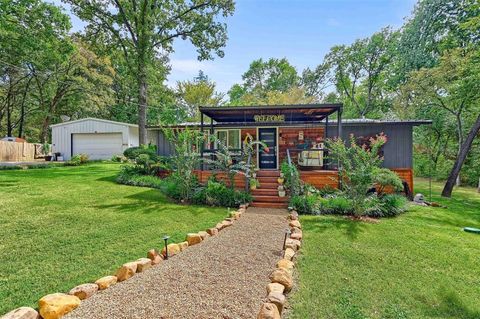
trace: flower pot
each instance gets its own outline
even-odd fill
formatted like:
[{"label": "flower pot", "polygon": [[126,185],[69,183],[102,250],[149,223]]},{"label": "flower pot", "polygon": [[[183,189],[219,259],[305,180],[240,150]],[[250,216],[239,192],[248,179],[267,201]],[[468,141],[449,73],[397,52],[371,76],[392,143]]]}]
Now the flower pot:
[{"label": "flower pot", "polygon": [[284,178],[283,177],[279,177],[277,180],[278,184],[283,184],[284,182]]},{"label": "flower pot", "polygon": [[45,161],[51,161],[52,160],[52,156],[50,155],[48,155],[44,157]]},{"label": "flower pot", "polygon": [[254,184],[252,185],[250,185],[250,190],[256,190],[257,188],[258,187]]},{"label": "flower pot", "polygon": [[281,191],[278,191],[278,196],[281,197],[285,197],[286,195],[286,194],[285,190]]}]

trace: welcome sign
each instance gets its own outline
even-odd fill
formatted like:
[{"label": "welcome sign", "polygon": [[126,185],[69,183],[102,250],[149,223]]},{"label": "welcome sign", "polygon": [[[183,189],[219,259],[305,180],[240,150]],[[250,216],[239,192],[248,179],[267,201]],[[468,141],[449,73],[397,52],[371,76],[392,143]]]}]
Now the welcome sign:
[{"label": "welcome sign", "polygon": [[254,121],[257,122],[285,122],[285,116],[283,115],[254,115]]}]

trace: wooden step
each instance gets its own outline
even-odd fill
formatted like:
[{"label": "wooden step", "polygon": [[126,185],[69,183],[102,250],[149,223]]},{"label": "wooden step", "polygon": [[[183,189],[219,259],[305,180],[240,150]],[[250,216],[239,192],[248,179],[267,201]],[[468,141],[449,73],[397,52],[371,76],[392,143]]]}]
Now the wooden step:
[{"label": "wooden step", "polygon": [[253,202],[288,202],[288,198],[286,197],[273,196],[263,195],[254,195],[253,198]]},{"label": "wooden step", "polygon": [[260,187],[257,188],[260,189],[277,189],[279,184],[275,182],[276,183],[272,183],[260,182]]},{"label": "wooden step", "polygon": [[278,183],[278,177],[257,177],[257,178],[261,185],[263,183],[261,182],[266,183]]},{"label": "wooden step", "polygon": [[250,206],[253,207],[273,208],[286,208],[288,207],[288,203],[280,203],[262,202],[252,202]]},{"label": "wooden step", "polygon": [[278,194],[278,190],[276,189],[257,189],[255,190],[251,190],[251,194],[254,196],[263,195],[277,196]]},{"label": "wooden step", "polygon": [[257,177],[279,177],[280,175],[280,171],[276,170],[261,170],[257,172]]}]

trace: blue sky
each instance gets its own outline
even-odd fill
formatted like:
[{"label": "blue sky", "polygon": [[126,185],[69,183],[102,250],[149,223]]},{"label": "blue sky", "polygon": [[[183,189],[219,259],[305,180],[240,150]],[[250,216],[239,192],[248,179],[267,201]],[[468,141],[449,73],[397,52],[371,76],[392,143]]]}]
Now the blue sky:
[{"label": "blue sky", "polygon": [[[286,57],[300,72],[306,67],[314,67],[321,62],[324,56],[334,44],[348,44],[359,38],[366,37],[388,25],[398,28],[402,25],[405,17],[409,16],[415,5],[416,0],[257,0],[237,0],[235,14],[227,19],[229,40],[225,49],[225,57],[209,61],[198,61],[195,49],[188,41],[176,40],[175,45],[175,52],[170,56],[172,68],[168,81],[168,85],[174,85],[176,81],[192,79],[201,68],[216,83],[219,91],[226,92],[235,83],[241,82],[241,76],[247,69],[252,60],[260,58],[267,59],[271,57],[280,58]],[[74,30],[83,29],[83,23],[72,16]],[[59,4],[59,0],[53,1]]]}]

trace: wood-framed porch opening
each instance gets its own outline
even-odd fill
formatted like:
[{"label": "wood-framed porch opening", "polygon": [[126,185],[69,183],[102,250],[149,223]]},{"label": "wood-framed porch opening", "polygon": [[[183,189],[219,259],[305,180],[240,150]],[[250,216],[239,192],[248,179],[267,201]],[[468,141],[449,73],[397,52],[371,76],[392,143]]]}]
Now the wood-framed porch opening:
[{"label": "wood-framed porch opening", "polygon": [[[230,107],[200,107],[200,131],[203,133],[208,126],[210,134],[214,135],[214,130],[220,130],[224,128],[237,128],[246,129],[251,128],[256,130],[255,140],[260,140],[259,131],[265,131],[262,129],[275,128],[275,146],[273,146],[275,153],[264,157],[276,157],[276,163],[275,168],[269,166],[268,169],[279,169],[282,158],[282,149],[290,149],[296,156],[299,152],[308,157],[316,151],[321,152],[322,164],[316,169],[326,169],[330,167],[323,165],[323,159],[328,151],[317,146],[314,151],[310,149],[313,143],[307,144],[304,142],[301,149],[295,144],[282,145],[281,132],[280,128],[287,130],[289,128],[298,128],[298,139],[303,141],[303,134],[302,129],[316,128],[323,128],[323,133],[314,139],[319,139],[323,142],[328,138],[334,135],[341,136],[342,132],[342,116],[343,104],[308,104],[306,105],[248,106]],[[207,150],[204,145],[201,147],[200,154],[202,158],[208,153],[212,154],[216,151],[214,145],[210,142],[210,146]],[[336,134],[329,130],[330,120],[330,116],[337,113]],[[257,167],[261,169],[259,158],[265,154],[259,149],[256,155]],[[209,127],[205,122],[205,117],[209,118]],[[315,162],[307,159],[307,163]],[[202,170],[205,168],[202,163]]]}]

